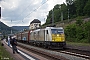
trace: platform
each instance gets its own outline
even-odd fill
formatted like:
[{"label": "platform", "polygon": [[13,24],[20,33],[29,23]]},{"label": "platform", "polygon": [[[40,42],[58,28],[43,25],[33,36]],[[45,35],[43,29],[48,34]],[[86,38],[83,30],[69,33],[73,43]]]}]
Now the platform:
[{"label": "platform", "polygon": [[11,57],[15,60],[47,60],[47,58],[42,57],[36,54],[34,54],[31,52],[21,48],[17,46],[17,47],[19,54],[17,53],[13,54],[12,46],[9,47],[7,42],[4,40],[0,41],[3,43],[6,50],[7,51],[10,53]]}]

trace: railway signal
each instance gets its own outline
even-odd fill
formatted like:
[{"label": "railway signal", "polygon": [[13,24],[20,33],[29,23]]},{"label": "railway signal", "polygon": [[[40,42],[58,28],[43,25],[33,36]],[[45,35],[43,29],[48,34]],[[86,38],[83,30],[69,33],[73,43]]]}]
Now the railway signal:
[{"label": "railway signal", "polygon": [[1,18],[1,6],[0,8],[0,20]]}]

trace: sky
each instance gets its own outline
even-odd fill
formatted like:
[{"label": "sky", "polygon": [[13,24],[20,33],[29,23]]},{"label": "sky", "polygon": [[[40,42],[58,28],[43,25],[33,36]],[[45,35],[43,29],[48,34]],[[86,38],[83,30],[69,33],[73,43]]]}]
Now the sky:
[{"label": "sky", "polygon": [[1,17],[0,21],[5,23],[7,25],[11,27],[12,26],[29,26],[31,21],[34,21],[32,20],[37,19],[41,21],[41,24],[44,24],[46,21],[48,13],[51,9],[53,9],[56,4],[63,4],[61,3],[65,2],[65,0],[0,0],[1,13]]}]

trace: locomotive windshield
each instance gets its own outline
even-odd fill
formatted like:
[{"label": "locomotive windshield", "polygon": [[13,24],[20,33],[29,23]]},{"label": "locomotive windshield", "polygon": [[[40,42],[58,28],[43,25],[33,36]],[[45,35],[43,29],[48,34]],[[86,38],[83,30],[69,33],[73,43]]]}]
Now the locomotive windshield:
[{"label": "locomotive windshield", "polygon": [[59,34],[63,33],[63,29],[51,29],[52,34]]}]

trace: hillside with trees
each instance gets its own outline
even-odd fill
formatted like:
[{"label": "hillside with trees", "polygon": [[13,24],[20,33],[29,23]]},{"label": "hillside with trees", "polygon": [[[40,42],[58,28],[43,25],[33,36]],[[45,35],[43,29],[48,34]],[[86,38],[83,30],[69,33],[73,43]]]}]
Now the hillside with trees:
[{"label": "hillside with trees", "polygon": [[[42,25],[44,26],[52,24],[52,22],[54,23],[55,25],[60,24],[63,22],[65,27],[64,26],[66,38],[67,41],[77,42],[90,43],[90,37],[89,39],[90,35],[90,19],[86,19],[89,18],[90,18],[90,0],[66,0],[66,3],[60,4],[55,5],[53,9],[49,11],[49,13],[46,20],[46,23]],[[53,18],[52,18],[52,13],[54,13],[54,16]],[[53,20],[53,19],[54,18],[54,20],[54,21],[51,20]],[[72,23],[73,22],[75,23]]]},{"label": "hillside with trees", "polygon": [[90,7],[90,1],[88,0],[66,0],[66,3],[60,4],[55,5],[53,9],[49,11],[49,13],[47,17],[46,22],[44,25],[49,24],[51,23],[52,17],[52,10],[54,13],[54,23],[60,21],[61,21],[61,16],[62,18],[61,14],[62,16],[63,14],[63,20],[68,20],[68,18],[71,19],[75,18],[79,16],[83,16],[88,17],[90,16],[90,10],[89,5]]},{"label": "hillside with trees", "polygon": [[66,40],[72,42],[77,42],[86,43],[90,43],[90,21],[86,22],[83,21],[85,20],[83,20],[79,18],[78,18],[75,23],[71,24],[69,24],[69,25],[65,27],[65,30]]},{"label": "hillside with trees", "polygon": [[13,32],[14,33],[18,31],[8,26],[2,22],[0,20],[0,33],[2,33],[4,35],[11,34],[11,28]]}]

